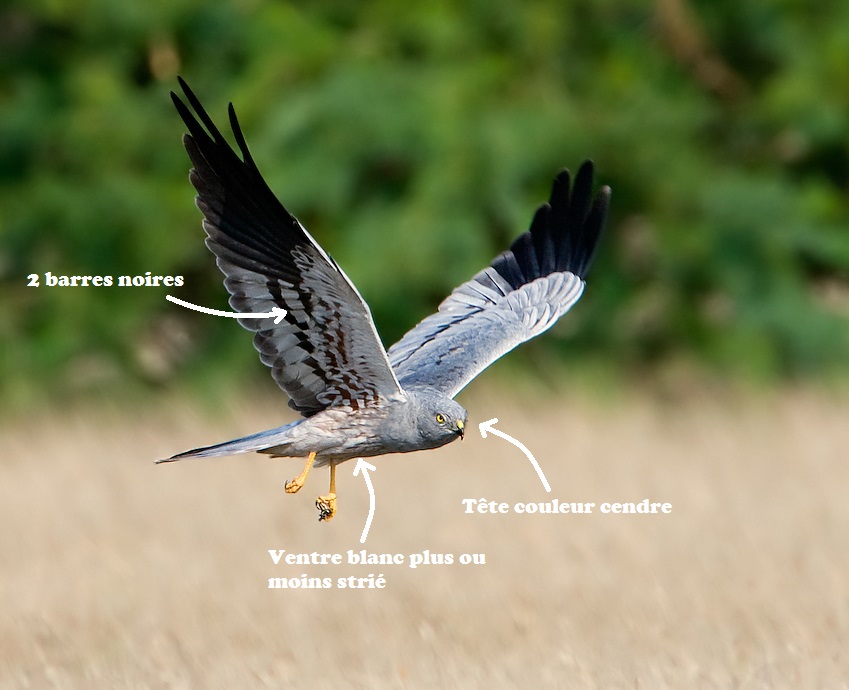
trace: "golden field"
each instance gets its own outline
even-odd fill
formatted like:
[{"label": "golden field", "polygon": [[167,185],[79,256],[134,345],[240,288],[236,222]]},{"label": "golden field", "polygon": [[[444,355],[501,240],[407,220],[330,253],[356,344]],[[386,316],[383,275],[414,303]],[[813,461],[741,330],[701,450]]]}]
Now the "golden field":
[{"label": "golden field", "polygon": [[[497,389],[460,399],[471,410],[467,439],[437,451],[372,459],[376,509],[368,540],[359,544],[368,509],[368,494],[351,461],[339,468],[339,514],[330,524],[318,524],[313,499],[326,491],[327,469],[315,470],[300,495],[287,496],[281,487],[300,470],[300,461],[249,456],[153,465],[154,458],[274,426],[292,418],[281,397],[244,398],[215,417],[182,400],[137,414],[85,410],[5,421],[0,431],[0,688],[195,688],[276,687],[343,688],[530,687],[583,688],[845,688],[849,674],[849,398],[797,390],[755,397],[715,394],[664,402],[626,395],[601,403],[580,396],[509,404],[510,395]],[[635,502],[645,498],[673,504],[668,515],[559,514],[553,515],[468,515],[462,507],[464,497],[509,503],[534,501]],[[274,565],[267,551],[345,553],[364,549],[373,554],[453,554],[453,565]],[[385,589],[268,589],[269,577],[385,576]],[[548,495],[524,455],[504,440],[480,437],[476,423],[492,418],[534,452],[553,489]],[[485,554],[486,565],[459,565],[462,553]]]}]

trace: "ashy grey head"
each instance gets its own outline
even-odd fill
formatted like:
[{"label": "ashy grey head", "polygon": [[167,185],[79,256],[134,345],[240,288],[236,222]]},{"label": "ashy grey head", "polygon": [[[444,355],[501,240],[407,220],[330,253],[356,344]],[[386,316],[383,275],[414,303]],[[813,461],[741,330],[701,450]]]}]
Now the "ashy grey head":
[{"label": "ashy grey head", "polygon": [[453,399],[426,391],[419,391],[410,394],[410,400],[415,410],[415,420],[420,442],[424,448],[434,448],[439,447],[459,438],[464,438],[467,415],[466,410]]}]

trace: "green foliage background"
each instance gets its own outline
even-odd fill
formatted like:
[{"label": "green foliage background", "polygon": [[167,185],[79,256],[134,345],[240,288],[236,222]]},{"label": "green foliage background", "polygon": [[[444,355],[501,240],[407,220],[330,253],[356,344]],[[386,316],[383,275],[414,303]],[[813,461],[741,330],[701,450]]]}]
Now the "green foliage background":
[{"label": "green foliage background", "polygon": [[343,266],[370,303],[385,343],[392,342],[525,229],[557,169],[594,158],[602,182],[613,187],[613,214],[583,302],[550,335],[528,345],[523,363],[544,372],[556,361],[573,370],[600,369],[644,376],[678,361],[733,377],[774,380],[846,373],[849,360],[849,4],[842,2],[703,0],[578,0],[295,2],[164,0],[122,3],[103,0],[16,0],[0,9],[0,384],[4,401],[17,404],[93,391],[123,391],[191,382],[212,389],[266,373],[248,351],[250,336],[231,321],[192,314],[165,302],[166,288],[27,288],[26,274],[109,275],[185,275],[188,284],[173,294],[210,307],[226,308],[226,293],[203,239],[180,139],[183,127],[168,98],[178,72],[188,80],[223,129],[228,99],[234,101],[255,159],[278,195]]}]

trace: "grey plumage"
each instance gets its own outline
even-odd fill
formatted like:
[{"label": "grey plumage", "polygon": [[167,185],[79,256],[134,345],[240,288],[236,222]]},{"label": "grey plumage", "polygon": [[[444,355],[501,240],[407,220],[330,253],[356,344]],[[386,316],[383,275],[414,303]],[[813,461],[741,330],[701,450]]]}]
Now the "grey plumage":
[{"label": "grey plumage", "polygon": [[275,380],[304,419],[246,437],[181,453],[160,462],[192,457],[209,457],[256,451],[274,456],[303,457],[315,451],[317,464],[336,463],[352,458],[436,448],[463,435],[467,412],[452,398],[482,370],[515,346],[549,329],[579,298],[608,210],[610,190],[605,187],[592,196],[593,163],[584,162],[571,186],[567,170],[556,176],[549,202],[538,209],[530,228],[488,267],[454,290],[433,315],[426,318],[386,352],[379,339],[368,306],[339,266],[280,203],[267,186],[249,152],[231,103],[228,116],[242,158],[231,148],[183,79],[179,82],[194,112],[173,92],[172,99],[189,132],[183,139],[193,167],[189,178],[196,189],[208,246],[223,274],[233,310],[243,313],[269,312],[279,306],[289,313],[279,325],[270,319],[238,319],[241,326],[255,333],[254,344]]}]

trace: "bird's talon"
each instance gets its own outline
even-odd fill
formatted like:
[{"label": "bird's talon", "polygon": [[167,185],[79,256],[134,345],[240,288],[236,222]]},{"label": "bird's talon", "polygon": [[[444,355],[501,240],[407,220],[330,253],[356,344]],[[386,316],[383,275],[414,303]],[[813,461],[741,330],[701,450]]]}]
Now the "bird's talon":
[{"label": "bird's talon", "polygon": [[316,500],[316,506],[320,514],[319,517],[319,521],[327,521],[333,518],[336,513],[336,493],[331,493],[327,495],[319,496]]},{"label": "bird's talon", "polygon": [[311,451],[306,461],[303,470],[299,476],[287,482],[284,487],[286,492],[290,494],[297,493],[303,486],[315,459],[316,453]]}]

